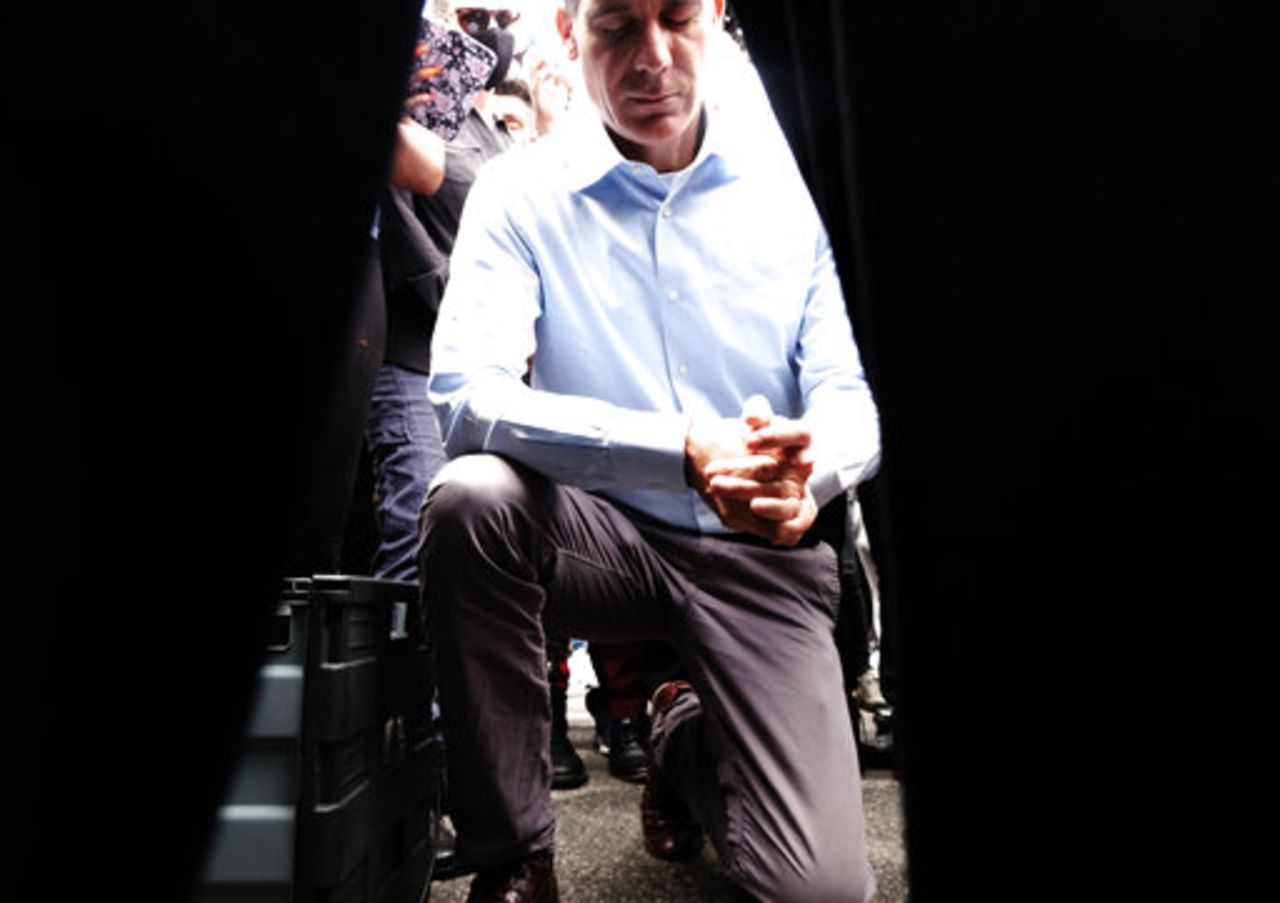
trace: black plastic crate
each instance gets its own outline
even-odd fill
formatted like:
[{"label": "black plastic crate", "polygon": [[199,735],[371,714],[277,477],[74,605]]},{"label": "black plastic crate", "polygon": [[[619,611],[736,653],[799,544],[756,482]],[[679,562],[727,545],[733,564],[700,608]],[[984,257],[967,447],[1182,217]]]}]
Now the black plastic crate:
[{"label": "black plastic crate", "polygon": [[243,751],[220,812],[203,874],[193,897],[194,903],[319,903],[417,903],[432,874],[442,790],[442,762],[431,714],[431,652],[420,619],[416,584],[356,577],[320,575],[285,580],[267,644],[254,709],[247,725]]}]

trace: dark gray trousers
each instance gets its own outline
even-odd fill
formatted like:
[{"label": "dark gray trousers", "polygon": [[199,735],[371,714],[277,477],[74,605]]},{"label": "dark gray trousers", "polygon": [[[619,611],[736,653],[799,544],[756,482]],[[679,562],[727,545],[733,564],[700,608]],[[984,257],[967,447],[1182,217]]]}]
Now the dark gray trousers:
[{"label": "dark gray trousers", "polygon": [[703,826],[732,877],[748,894],[765,901],[866,900],[875,887],[867,856],[857,757],[832,631],[840,598],[836,555],[825,542],[783,551],[755,541],[692,533],[665,526],[491,455],[469,455],[448,463],[424,506],[422,560],[424,601],[438,645],[438,676],[448,752],[452,811],[461,858],[481,868],[554,845],[543,617],[551,630],[590,640],[662,639],[676,648],[697,694],[683,697],[655,741],[657,763]]}]

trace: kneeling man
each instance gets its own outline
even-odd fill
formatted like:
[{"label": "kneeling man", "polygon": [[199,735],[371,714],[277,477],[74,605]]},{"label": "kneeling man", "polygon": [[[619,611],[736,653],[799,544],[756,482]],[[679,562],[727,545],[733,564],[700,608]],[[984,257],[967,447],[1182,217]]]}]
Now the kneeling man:
[{"label": "kneeling man", "polygon": [[678,650],[690,681],[661,686],[652,700],[654,769],[641,801],[645,844],[651,854],[673,860],[694,854],[705,833],[741,890],[764,901],[866,900],[872,894],[854,739],[832,632],[840,595],[835,552],[812,528],[820,508],[872,473],[879,455],[878,419],[857,352],[825,232],[774,119],[760,106],[710,96],[703,73],[723,8],[723,0],[568,0],[556,20],[597,114],[567,123],[550,138],[496,159],[480,172],[465,208],[433,345],[430,390],[450,458],[424,505],[422,563],[425,603],[435,633],[459,856],[477,869],[471,900],[556,900],[543,625],[590,640],[662,639]]}]

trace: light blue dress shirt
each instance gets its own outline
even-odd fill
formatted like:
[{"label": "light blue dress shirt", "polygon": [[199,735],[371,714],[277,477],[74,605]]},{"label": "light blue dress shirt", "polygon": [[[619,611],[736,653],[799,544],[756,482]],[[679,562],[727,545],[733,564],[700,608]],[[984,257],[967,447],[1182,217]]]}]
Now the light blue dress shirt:
[{"label": "light blue dress shirt", "polygon": [[666,175],[621,157],[596,116],[578,117],[548,138],[498,157],[481,169],[468,200],[451,260],[451,276],[434,333],[429,389],[449,456],[484,450],[520,461],[560,482],[591,489],[675,526],[706,532],[728,531],[684,479],[684,443],[690,417],[738,417],[748,396],[763,394],[776,414],[803,419],[812,431],[815,471],[810,485],[820,506],[872,473],[879,457],[878,419],[850,327],[827,236],[773,114],[749,103],[708,105],[706,131],[695,160],[683,171]]}]

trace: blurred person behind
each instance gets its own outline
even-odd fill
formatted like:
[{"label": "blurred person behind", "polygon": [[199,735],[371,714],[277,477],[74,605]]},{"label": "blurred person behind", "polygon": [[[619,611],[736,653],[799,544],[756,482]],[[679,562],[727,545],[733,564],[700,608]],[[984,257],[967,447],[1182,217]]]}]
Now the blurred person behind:
[{"label": "blurred person behind", "polygon": [[[502,24],[518,19],[518,1],[495,5],[447,5],[443,25],[468,35],[494,52],[498,63],[454,136],[447,142],[405,114],[398,123],[398,139],[391,180],[381,199],[380,250],[386,306],[386,341],[365,429],[365,443],[371,469],[378,544],[370,570],[376,577],[417,582],[418,515],[430,481],[446,461],[435,416],[427,400],[427,375],[430,365],[430,345],[437,313],[449,273],[449,260],[465,200],[480,165],[513,145],[506,131],[495,128],[485,108],[494,88],[506,78],[514,54],[515,38]],[[410,97],[406,107],[424,98]]]}]

